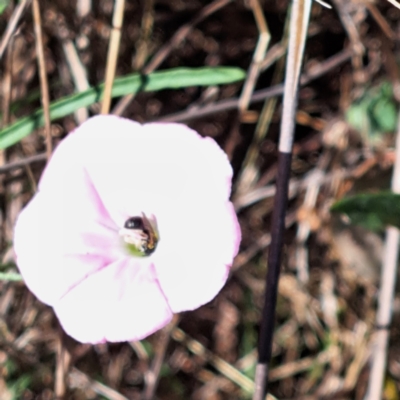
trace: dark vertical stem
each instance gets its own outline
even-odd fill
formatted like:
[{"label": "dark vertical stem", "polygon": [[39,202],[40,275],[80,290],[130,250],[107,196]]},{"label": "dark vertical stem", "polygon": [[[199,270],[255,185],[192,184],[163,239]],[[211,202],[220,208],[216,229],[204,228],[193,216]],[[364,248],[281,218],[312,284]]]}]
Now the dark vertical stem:
[{"label": "dark vertical stem", "polygon": [[267,390],[268,382],[268,366],[271,360],[273,334],[279,277],[282,251],[283,237],[285,226],[285,220],[288,198],[288,186],[290,174],[292,153],[279,152],[276,194],[274,200],[274,206],[272,215],[271,232],[271,241],[268,258],[268,268],[266,277],[265,300],[262,316],[259,340],[259,364],[264,366],[263,368],[265,375],[265,386],[262,390],[264,399]]}]

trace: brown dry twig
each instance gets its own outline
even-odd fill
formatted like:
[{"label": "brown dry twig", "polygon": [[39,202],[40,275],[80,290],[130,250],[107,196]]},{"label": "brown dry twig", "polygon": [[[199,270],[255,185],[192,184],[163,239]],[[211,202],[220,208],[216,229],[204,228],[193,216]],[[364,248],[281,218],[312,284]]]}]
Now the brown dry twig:
[{"label": "brown dry twig", "polygon": [[8,44],[11,38],[25,9],[29,4],[31,0],[21,0],[23,1],[19,2],[14,11],[9,21],[5,32],[1,40],[0,45],[0,59],[1,59]]},{"label": "brown dry twig", "polygon": [[50,113],[49,109],[50,105],[49,90],[47,78],[46,65],[44,51],[42,28],[39,4],[39,0],[32,0],[32,6],[33,16],[36,41],[36,49],[38,60],[39,71],[41,90],[41,98],[44,115],[45,123],[46,151],[47,158],[50,159],[52,152],[52,145],[51,126]]},{"label": "brown dry twig", "polygon": [[269,44],[271,36],[268,27],[263,11],[258,0],[250,0],[250,4],[259,32],[259,36],[257,44],[253,54],[253,56],[240,97],[238,106],[240,114],[243,114],[247,109],[257,80],[262,67],[262,63],[265,57],[265,54]]}]

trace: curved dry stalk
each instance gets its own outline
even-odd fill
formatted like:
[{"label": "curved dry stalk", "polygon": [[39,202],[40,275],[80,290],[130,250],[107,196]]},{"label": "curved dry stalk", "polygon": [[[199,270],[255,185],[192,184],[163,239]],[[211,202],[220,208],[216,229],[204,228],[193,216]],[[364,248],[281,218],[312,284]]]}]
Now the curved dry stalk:
[{"label": "curved dry stalk", "polygon": [[44,114],[45,126],[46,150],[47,158],[50,159],[52,151],[51,122],[50,117],[50,113],[49,109],[50,105],[49,90],[47,76],[45,61],[43,39],[39,4],[38,0],[33,0],[32,5],[32,9],[34,22],[34,26],[36,41],[36,50],[37,54],[41,89],[41,100]]},{"label": "curved dry stalk", "polygon": [[116,0],[114,10],[112,24],[113,25],[110,39],[106,70],[104,94],[102,103],[101,114],[108,114],[110,109],[111,101],[111,93],[114,80],[118,56],[120,42],[121,36],[121,32],[123,21],[123,17],[125,5],[125,0]]}]

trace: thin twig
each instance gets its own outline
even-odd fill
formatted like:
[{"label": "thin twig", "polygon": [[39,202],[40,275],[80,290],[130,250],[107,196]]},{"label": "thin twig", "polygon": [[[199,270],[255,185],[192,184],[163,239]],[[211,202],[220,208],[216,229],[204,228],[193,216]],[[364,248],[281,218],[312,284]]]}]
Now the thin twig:
[{"label": "thin twig", "polygon": [[146,62],[151,48],[150,45],[154,22],[154,0],[143,0],[143,15],[141,23],[140,35],[135,45],[136,50],[136,54],[133,63],[133,69],[136,71],[141,71]]},{"label": "thin twig", "polygon": [[[72,41],[68,39],[64,39],[62,44],[64,52],[70,71],[75,87],[79,93],[90,88],[90,85],[87,79],[86,72],[85,68],[80,60],[78,53]],[[84,122],[88,118],[89,114],[87,108],[82,108],[74,112],[76,121],[80,124]]]},{"label": "thin twig", "polygon": [[179,328],[175,328],[172,333],[172,337],[175,341],[183,343],[189,351],[208,361],[218,371],[227,378],[249,393],[253,392],[254,383],[245,375],[236,368],[230,364],[214,354],[206,348],[198,341],[193,339]]},{"label": "thin twig", "polygon": [[361,41],[358,28],[349,11],[350,6],[350,2],[343,0],[332,0],[338,12],[339,17],[348,36],[353,47],[354,53],[352,59],[353,67],[358,73],[363,68],[362,56],[364,53],[365,49]]},{"label": "thin twig", "polygon": [[19,168],[24,167],[33,163],[41,162],[45,161],[47,157],[46,153],[41,153],[39,154],[27,157],[17,161],[11,162],[8,163],[2,166],[0,166],[0,174],[6,173]]},{"label": "thin twig", "polygon": [[[160,48],[146,67],[142,71],[143,74],[148,74],[152,72],[161,65],[161,64],[171,52],[174,49],[183,41],[187,38],[188,34],[193,30],[194,26],[201,22],[210,15],[226,5],[234,0],[216,0],[203,8],[195,18],[194,18],[188,23],[179,28],[168,42]],[[123,97],[113,109],[111,114],[122,115],[132,100],[134,99],[135,95],[131,94]]]},{"label": "thin twig", "polygon": [[107,62],[105,82],[104,92],[102,105],[101,112],[103,114],[108,114],[110,109],[111,101],[111,95],[116,69],[121,36],[121,32],[123,21],[123,17],[125,4],[125,0],[116,0],[115,4],[113,17],[112,24],[113,25],[111,33]]},{"label": "thin twig", "polygon": [[67,378],[71,363],[71,355],[64,343],[65,334],[60,327],[59,330],[59,334],[57,340],[56,362],[55,381],[55,387],[54,391],[57,399],[64,399],[66,395],[67,389]]},{"label": "thin twig", "polygon": [[89,389],[100,395],[105,397],[111,400],[129,400],[128,398],[119,393],[115,390],[97,381],[90,379],[87,375],[76,368],[73,368],[69,374],[70,388],[79,388],[87,390]]},{"label": "thin twig", "polygon": [[[10,120],[10,110],[12,87],[12,71],[13,49],[13,38],[11,38],[7,53],[5,64],[5,70],[3,75],[2,96],[2,115],[1,126],[2,128],[8,125]],[[5,149],[1,150],[2,158],[0,165],[4,165],[4,160],[3,158],[4,150]]]},{"label": "thin twig", "polygon": [[321,157],[316,168],[309,172],[306,180],[306,191],[304,197],[304,201],[301,207],[302,212],[306,217],[300,220],[297,228],[296,241],[295,262],[299,281],[305,284],[307,283],[309,278],[308,257],[308,250],[306,243],[312,230],[310,218],[315,207],[321,187],[326,179],[326,174],[325,170],[327,165],[331,158],[330,151]]},{"label": "thin twig", "polygon": [[11,36],[12,36],[25,9],[31,0],[23,0],[19,2],[14,11],[7,26],[6,30],[1,40],[0,45],[0,59],[1,59],[8,44],[10,40]]},{"label": "thin twig", "polygon": [[[399,245],[400,233],[397,227],[388,227],[386,230],[386,238],[381,271],[381,282],[378,300],[378,309],[376,319],[376,331],[373,343],[372,358],[372,363],[368,388],[365,400],[377,400],[382,398],[383,383],[385,376],[388,345],[390,325],[392,320],[392,310],[395,291],[399,250]],[[393,173],[391,188],[394,193],[400,193],[400,113],[398,113],[398,121],[396,143],[396,156]]]},{"label": "thin twig", "polygon": [[[1,122],[1,126],[3,127],[8,125],[10,121],[10,109],[12,89],[13,65],[13,52],[14,36],[12,36],[10,40],[9,45],[7,48],[6,66],[4,75],[3,90],[3,100],[2,105],[3,117]],[[30,184],[33,194],[36,190],[36,182],[30,166],[29,164],[24,164],[25,168]],[[3,148],[0,152],[0,169],[11,164],[6,164],[6,152]],[[17,145],[18,152],[24,155],[24,149],[20,142],[18,147]]]},{"label": "thin twig", "polygon": [[[275,96],[274,98],[266,99],[259,117],[252,142],[247,151],[243,165],[238,177],[236,185],[235,198],[249,192],[259,177],[259,171],[257,167],[257,162],[259,158],[259,149],[262,142],[267,134],[278,99]],[[273,74],[272,85],[282,81],[282,79],[284,68],[284,58],[279,58]],[[288,27],[289,18],[286,18],[284,33],[284,39],[278,44],[285,52],[287,47]],[[265,57],[263,63],[265,62]]]},{"label": "thin twig", "polygon": [[[2,114],[1,127],[3,128],[9,124],[10,116],[10,110],[12,87],[12,70],[13,48],[13,37],[11,37],[10,44],[7,53],[5,63],[5,69],[3,77],[2,94],[3,92],[1,108],[2,110]],[[0,166],[4,166],[6,163],[6,153],[5,149],[0,149]]]},{"label": "thin twig", "polygon": [[258,0],[251,0],[250,4],[259,32],[259,37],[253,56],[251,64],[249,68],[239,101],[239,111],[242,115],[248,107],[252,93],[253,93],[255,85],[261,70],[261,66],[265,56],[265,54],[269,44],[271,36],[265,19],[263,11]]},{"label": "thin twig", "polygon": [[171,333],[175,328],[179,321],[179,317],[175,316],[171,323],[166,326],[159,334],[161,337],[158,341],[158,350],[154,358],[151,366],[145,374],[145,387],[143,395],[143,400],[153,400],[157,387],[160,375],[162,365],[164,361],[167,348],[171,338]]},{"label": "thin twig", "polygon": [[279,145],[279,152],[277,182],[277,191],[274,201],[271,228],[271,243],[269,251],[265,293],[265,301],[262,315],[258,351],[258,363],[256,368],[254,400],[263,400],[268,389],[269,364],[271,360],[275,313],[283,240],[283,235],[285,227],[285,217],[288,198],[288,190],[296,111],[300,73],[308,27],[308,23],[312,4],[312,0],[293,0],[292,5],[290,23],[290,33],[286,69],[285,86]]},{"label": "thin twig", "polygon": [[50,105],[49,92],[46,69],[44,51],[40,11],[39,4],[38,0],[33,0],[32,7],[36,40],[36,50],[37,54],[41,89],[41,100],[44,114],[45,126],[46,150],[47,158],[50,159],[52,152],[51,122],[49,109]]},{"label": "thin twig", "polygon": [[365,4],[371,15],[379,26],[384,34],[391,40],[395,40],[396,36],[396,34],[392,29],[389,24],[387,20],[381,13],[377,7],[374,4],[366,2]]}]

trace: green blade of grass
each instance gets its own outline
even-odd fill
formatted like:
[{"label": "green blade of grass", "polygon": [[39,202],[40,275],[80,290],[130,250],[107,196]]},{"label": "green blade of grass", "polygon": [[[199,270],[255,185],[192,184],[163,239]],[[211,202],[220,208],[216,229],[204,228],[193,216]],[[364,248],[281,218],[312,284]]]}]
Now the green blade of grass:
[{"label": "green blade of grass", "polygon": [[[156,72],[147,76],[142,76],[138,73],[115,79],[112,92],[112,97],[117,97],[136,93],[140,91],[150,92],[166,89],[176,89],[195,86],[204,86],[226,84],[238,81],[243,80],[245,76],[245,72],[239,68],[229,67],[205,67],[201,68],[179,68],[163,71]],[[104,89],[104,85],[102,84],[80,93],[70,95],[50,104],[50,117],[52,121],[56,119],[64,117],[83,107],[87,107],[97,102],[101,101]],[[0,149],[6,148],[16,143],[28,135],[34,130],[44,125],[43,110],[39,109],[29,116],[20,119],[11,125],[5,128],[0,131]]]}]

